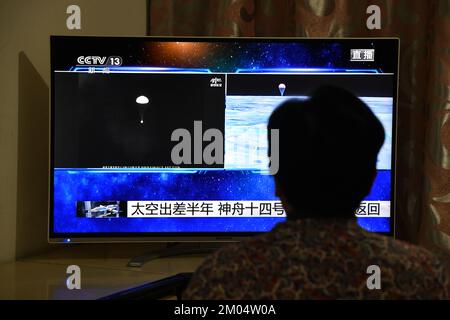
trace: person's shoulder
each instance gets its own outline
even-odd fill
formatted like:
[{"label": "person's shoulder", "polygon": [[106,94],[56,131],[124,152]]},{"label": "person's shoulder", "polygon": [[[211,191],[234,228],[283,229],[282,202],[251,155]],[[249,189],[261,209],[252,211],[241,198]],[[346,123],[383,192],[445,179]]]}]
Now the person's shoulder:
[{"label": "person's shoulder", "polygon": [[440,273],[442,272],[446,274],[448,273],[448,261],[444,260],[441,256],[437,254],[424,247],[408,243],[400,240],[394,239],[389,239],[387,243],[388,243],[388,248],[390,255],[396,255],[400,261],[407,261],[413,266],[420,268],[425,272],[431,272]]},{"label": "person's shoulder", "polygon": [[437,259],[436,255],[427,249],[423,247],[394,238],[390,236],[383,235],[375,233],[370,233],[366,232],[366,237],[367,241],[374,245],[386,253],[389,258],[397,257],[399,259],[411,259],[415,261],[433,261]]},{"label": "person's shoulder", "polygon": [[426,248],[384,235],[365,231],[363,231],[365,240],[360,246],[371,248],[368,251],[369,255],[377,255],[392,262],[399,262],[403,263],[410,261],[407,265],[434,263],[440,263],[440,262],[437,256]]},{"label": "person's shoulder", "polygon": [[264,246],[270,236],[266,234],[247,239],[240,242],[226,244],[215,252],[207,257],[196,271],[182,296],[186,299],[223,299],[236,298],[245,292],[244,287],[246,286],[248,278],[246,273],[252,273],[254,263],[258,260],[257,258],[264,250]]},{"label": "person's shoulder", "polygon": [[[390,237],[377,234],[372,234],[367,236],[367,243],[374,248],[374,255],[378,255],[381,270],[384,271],[385,276],[389,281],[391,285],[396,284],[407,287],[407,284],[415,284],[408,290],[403,290],[403,293],[410,297],[438,298],[442,298],[446,299],[450,298],[450,271],[448,261],[441,256],[423,247]],[[394,280],[402,278],[402,283]]]},{"label": "person's shoulder", "polygon": [[225,268],[236,270],[238,266],[254,262],[253,256],[259,256],[265,252],[266,252],[268,247],[271,243],[272,236],[270,232],[268,233],[251,237],[238,242],[226,244],[210,256],[203,264],[214,264],[215,270]]}]

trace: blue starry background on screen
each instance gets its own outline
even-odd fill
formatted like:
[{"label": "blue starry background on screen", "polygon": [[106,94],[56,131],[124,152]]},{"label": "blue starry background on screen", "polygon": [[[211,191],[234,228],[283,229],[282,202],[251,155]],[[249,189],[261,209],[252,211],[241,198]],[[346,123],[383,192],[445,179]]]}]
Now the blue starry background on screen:
[{"label": "blue starry background on screen", "polygon": [[[293,97],[271,96],[227,96],[225,118],[225,166],[224,170],[196,171],[181,173],[169,169],[157,172],[148,172],[136,170],[113,170],[109,171],[90,169],[54,168],[54,233],[113,233],[166,232],[262,232],[270,230],[284,218],[143,218],[115,218],[89,219],[76,217],[76,201],[182,200],[278,200],[274,194],[273,177],[259,172],[267,167],[267,143],[266,126],[269,115],[284,99]],[[324,43],[312,50],[307,44],[295,43],[183,42],[154,42],[143,44],[139,56],[140,65],[160,67],[206,68],[212,72],[238,72],[243,69],[254,71],[270,68],[298,68],[302,67],[333,68],[339,63],[333,59],[343,55],[340,43]],[[386,141],[380,153],[377,167],[378,173],[372,189],[366,200],[389,201],[391,196],[391,157],[393,101],[391,97],[360,97],[367,103],[382,122],[386,132]],[[390,217],[365,217],[357,219],[360,225],[369,231],[390,232]],[[247,143],[258,148],[256,153],[242,144]]]}]

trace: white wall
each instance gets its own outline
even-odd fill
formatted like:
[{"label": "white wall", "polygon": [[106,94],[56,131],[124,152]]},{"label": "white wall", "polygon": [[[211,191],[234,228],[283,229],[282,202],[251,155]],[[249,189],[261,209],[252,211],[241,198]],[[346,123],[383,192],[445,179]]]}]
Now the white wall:
[{"label": "white wall", "polygon": [[[47,185],[43,175],[22,175],[21,184],[26,183],[27,188],[21,188],[17,181],[19,160],[31,169],[34,163],[44,163],[47,158],[46,152],[35,152],[24,159],[18,159],[19,119],[19,99],[27,103],[21,105],[28,117],[34,113],[28,113],[26,108],[33,108],[33,97],[25,96],[28,92],[19,92],[19,52],[29,63],[25,68],[32,74],[24,88],[31,88],[34,80],[41,94],[45,95],[45,86],[50,87],[49,35],[131,35],[144,36],[146,31],[146,0],[77,0],[73,1],[59,0],[0,0],[0,262],[13,260],[18,256],[38,250],[40,246],[30,240],[43,238],[46,231],[42,224],[34,225],[31,218],[25,232],[16,232],[17,225],[17,207],[28,212],[20,212],[25,217],[37,216],[46,217],[42,197]],[[82,29],[74,31],[66,30],[66,7],[71,4],[80,5],[82,12]],[[48,139],[47,133],[42,130],[33,136],[37,145],[44,145]],[[39,205],[17,206],[18,190],[23,193],[18,199],[29,199],[30,203],[38,200]],[[16,233],[20,236],[21,249],[17,249]],[[28,71],[22,74],[22,83],[26,76]],[[24,123],[32,123],[33,119],[29,119]],[[45,101],[46,97],[36,101]]]}]

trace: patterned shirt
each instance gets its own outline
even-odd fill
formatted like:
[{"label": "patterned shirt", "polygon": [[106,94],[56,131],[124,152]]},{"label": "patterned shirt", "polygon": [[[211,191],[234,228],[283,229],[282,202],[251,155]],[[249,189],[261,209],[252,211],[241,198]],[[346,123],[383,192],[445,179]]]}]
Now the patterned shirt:
[{"label": "patterned shirt", "polygon": [[[352,220],[324,219],[305,219],[278,223],[271,232],[253,237],[241,242],[225,246],[206,259],[196,272],[183,295],[183,299],[449,299],[450,286],[448,269],[436,256],[425,249],[396,240],[390,237],[365,231]],[[382,288],[376,290],[377,277]],[[379,266],[378,270],[370,269],[372,265]]]}]

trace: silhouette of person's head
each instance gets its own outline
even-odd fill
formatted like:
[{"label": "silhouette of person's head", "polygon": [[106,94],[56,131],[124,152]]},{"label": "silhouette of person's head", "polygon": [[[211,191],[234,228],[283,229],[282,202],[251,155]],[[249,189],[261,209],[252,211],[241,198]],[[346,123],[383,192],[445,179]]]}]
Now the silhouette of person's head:
[{"label": "silhouette of person's head", "polygon": [[308,100],[291,99],[280,105],[272,114],[269,120],[268,129],[279,129],[279,170],[274,176],[277,195],[283,203],[289,219],[308,218],[352,218],[361,201],[369,193],[376,174],[377,155],[383,144],[385,136],[382,124],[365,103],[353,94],[341,88],[329,86],[322,86],[315,91]]}]

